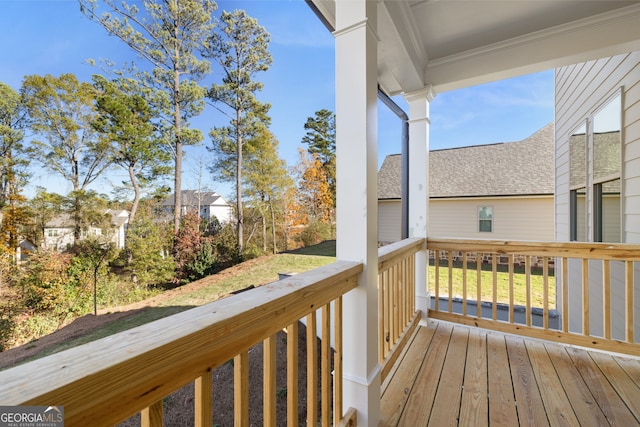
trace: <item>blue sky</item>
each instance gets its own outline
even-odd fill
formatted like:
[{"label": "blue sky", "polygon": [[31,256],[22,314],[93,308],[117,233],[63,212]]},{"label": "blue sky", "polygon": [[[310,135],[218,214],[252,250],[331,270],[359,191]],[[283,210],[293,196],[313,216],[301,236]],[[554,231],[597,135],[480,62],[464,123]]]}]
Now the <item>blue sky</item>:
[{"label": "blue sky", "polygon": [[[265,84],[259,99],[271,103],[272,131],[280,141],[280,155],[292,167],[297,161],[306,119],[322,108],[334,110],[334,39],[302,0],[242,0],[218,2],[220,10],[246,9],[272,36],[270,50],[274,60],[271,69],[257,78]],[[82,80],[89,81],[92,74],[100,73],[100,69],[86,64],[87,59],[108,59],[119,63],[134,60],[135,56],[118,39],[108,36],[101,27],[81,15],[76,0],[0,0],[0,27],[4,29],[0,41],[0,81],[18,90],[25,75],[74,73]],[[438,94],[431,105],[431,126],[430,149],[522,140],[553,120],[553,70],[470,88]],[[387,154],[400,152],[400,122],[382,105],[379,110],[379,164]],[[187,147],[184,167],[183,188],[197,188],[200,159],[206,165],[212,157],[203,146],[210,143],[206,136],[202,147]],[[71,187],[37,166],[27,196],[31,195],[35,185],[45,186],[48,190],[66,194]],[[191,124],[207,135],[210,128],[224,123],[224,119],[213,108],[209,108]],[[228,184],[216,183],[206,170],[202,176],[204,185],[228,197],[233,192]],[[126,177],[118,170],[96,184],[95,189],[108,194],[112,183],[118,183]],[[206,83],[220,80],[220,75],[214,73]],[[395,101],[406,110],[406,105],[400,96]]]}]

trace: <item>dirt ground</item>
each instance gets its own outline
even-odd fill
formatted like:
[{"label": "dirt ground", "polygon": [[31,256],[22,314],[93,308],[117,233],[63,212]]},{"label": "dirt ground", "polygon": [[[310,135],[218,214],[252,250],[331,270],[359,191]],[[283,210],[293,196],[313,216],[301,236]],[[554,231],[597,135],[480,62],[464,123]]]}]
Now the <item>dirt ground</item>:
[{"label": "dirt ground", "polygon": [[[0,352],[0,370],[11,367],[57,344],[83,335],[98,327],[117,321],[154,306],[178,294],[191,292],[203,287],[211,285],[248,266],[244,263],[217,274],[169,291],[144,301],[125,306],[99,310],[98,316],[86,315],[77,319],[54,333],[19,347]],[[233,426],[233,362],[229,361],[213,371],[213,426]],[[166,397],[163,401],[165,426],[186,427],[194,424],[194,388],[192,383]],[[258,344],[249,350],[249,421],[251,426],[262,426],[263,389],[262,384],[262,344]],[[277,414],[278,424],[286,425],[286,362],[286,350],[287,334],[279,331],[276,344],[277,360],[276,366]],[[299,392],[299,425],[306,425],[306,327],[300,323],[299,328],[299,370],[298,386]],[[140,426],[139,415],[135,416],[121,424],[121,427]],[[317,355],[321,354],[319,339]],[[247,263],[257,262],[253,260]]]}]

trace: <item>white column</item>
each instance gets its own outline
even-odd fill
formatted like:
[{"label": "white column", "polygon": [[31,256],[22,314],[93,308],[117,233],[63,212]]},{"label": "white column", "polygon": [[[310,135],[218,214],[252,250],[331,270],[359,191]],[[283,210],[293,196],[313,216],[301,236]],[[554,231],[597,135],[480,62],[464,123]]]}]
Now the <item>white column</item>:
[{"label": "white column", "polygon": [[[405,94],[405,98],[409,105],[409,168],[410,174],[408,195],[409,199],[409,237],[421,237],[426,238],[428,233],[429,163],[429,104],[435,96],[432,86],[428,86],[424,89],[416,92]],[[421,324],[425,323],[428,316],[428,311],[430,303],[430,296],[427,290],[427,275],[426,271],[428,260],[427,250],[423,249],[416,254],[416,309],[420,310],[422,314]]]},{"label": "white column", "polygon": [[367,426],[378,426],[380,418],[380,369],[378,361],[377,264],[377,59],[376,12],[377,2],[361,0],[336,0],[336,141],[337,163],[337,259],[363,262],[364,270],[359,279],[358,287],[346,295],[343,300],[344,324],[343,336],[344,410],[350,407],[357,409],[358,425]]}]

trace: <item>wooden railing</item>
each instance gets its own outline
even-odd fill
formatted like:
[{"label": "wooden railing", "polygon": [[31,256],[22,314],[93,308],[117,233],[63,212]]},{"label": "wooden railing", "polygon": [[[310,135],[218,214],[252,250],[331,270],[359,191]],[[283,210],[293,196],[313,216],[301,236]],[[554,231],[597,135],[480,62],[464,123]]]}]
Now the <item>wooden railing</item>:
[{"label": "wooden railing", "polygon": [[[634,323],[634,264],[640,261],[640,245],[594,243],[526,242],[428,238],[427,243],[431,259],[430,286],[436,299],[428,317],[539,338],[623,353],[640,355],[640,346],[635,338]],[[499,272],[501,268],[506,269],[506,293],[500,297]],[[538,304],[533,303],[534,278],[538,280],[536,287],[541,292],[536,297]],[[559,314],[554,326],[549,325],[551,312]],[[482,267],[483,263],[491,266],[488,281]],[[524,285],[514,286],[518,274]],[[534,315],[542,320],[537,325],[533,321]],[[533,264],[537,264],[538,272],[533,273]],[[517,272],[519,260],[524,266]],[[499,308],[506,307],[506,313]],[[521,300],[516,302],[519,293]]]},{"label": "wooden railing", "polygon": [[[284,328],[288,331],[287,342],[287,425],[298,425],[298,320],[306,316],[309,329],[315,326],[316,310],[321,310],[322,334],[320,387],[321,399],[316,398],[318,392],[316,334],[308,333],[308,368],[307,425],[317,425],[319,411],[322,425],[355,423],[355,411],[347,411],[350,417],[342,420],[342,295],[357,286],[357,278],[362,269],[362,264],[341,261],[305,273],[163,319],[78,347],[52,355],[0,373],[0,404],[5,405],[64,405],[66,426],[89,426],[114,425],[141,411],[143,426],[161,426],[163,414],[162,403],[164,397],[195,380],[195,426],[210,426],[212,422],[212,369],[230,360],[234,359],[234,423],[241,426],[248,425],[248,349],[262,340],[264,344],[264,426],[284,425],[285,421],[275,419],[275,334]],[[335,345],[333,361],[335,372],[332,385],[330,339],[331,301],[334,307]]]},{"label": "wooden railing", "polygon": [[409,238],[381,248],[378,253],[378,307],[379,329],[379,356],[382,367],[382,381],[386,377],[409,337],[418,324],[420,316],[415,307],[415,269],[415,255],[424,245],[424,239],[418,238]]}]

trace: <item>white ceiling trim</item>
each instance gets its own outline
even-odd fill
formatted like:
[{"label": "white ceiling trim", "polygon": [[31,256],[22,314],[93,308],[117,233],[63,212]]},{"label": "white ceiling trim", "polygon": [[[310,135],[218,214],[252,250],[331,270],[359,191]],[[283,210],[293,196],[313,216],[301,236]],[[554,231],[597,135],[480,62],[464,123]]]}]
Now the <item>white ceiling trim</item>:
[{"label": "white ceiling trim", "polygon": [[380,2],[378,9],[378,27],[381,37],[379,47],[379,81],[386,93],[395,92],[402,88],[397,83],[403,81],[403,91],[407,88],[418,89],[424,86],[423,76],[427,61],[424,57],[425,50],[415,28],[407,28],[414,22],[410,17],[410,10],[405,2]]},{"label": "white ceiling trim", "polygon": [[640,49],[640,4],[638,4],[537,32],[435,60],[429,61],[424,74],[425,82],[433,84],[437,92],[445,91],[482,83],[489,81],[542,70]]}]

